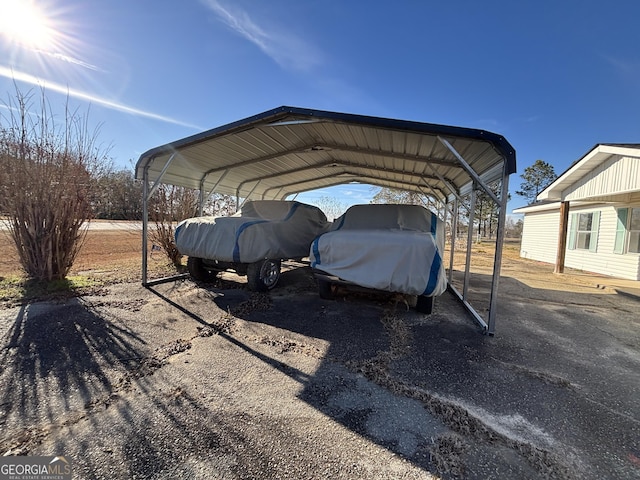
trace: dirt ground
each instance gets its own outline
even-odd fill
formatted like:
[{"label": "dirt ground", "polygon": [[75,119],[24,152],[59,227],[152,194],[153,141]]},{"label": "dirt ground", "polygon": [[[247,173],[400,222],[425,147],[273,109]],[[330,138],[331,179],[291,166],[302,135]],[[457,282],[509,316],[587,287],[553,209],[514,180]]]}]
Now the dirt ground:
[{"label": "dirt ground", "polygon": [[[635,294],[636,282],[622,282],[578,271],[554,276],[551,266],[519,259],[516,244],[505,249],[495,336],[485,336],[449,291],[437,299],[433,315],[421,315],[390,296],[341,293],[335,301],[320,300],[308,266],[290,261],[277,289],[268,294],[249,293],[243,279],[226,273],[216,284],[197,284],[189,280],[166,283],[145,290],[139,283],[139,232],[91,232],[73,272],[105,279],[104,285],[77,298],[8,306],[0,310],[0,453],[12,455],[63,455],[72,460],[74,478],[136,478],[295,479],[568,478],[640,478],[640,299]],[[487,302],[491,244],[475,246],[470,292],[473,303]],[[0,261],[0,277],[17,272],[6,254]],[[163,273],[163,258],[150,259],[153,272]]]},{"label": "dirt ground", "polygon": [[[72,269],[71,275],[85,275],[116,282],[140,280],[141,274],[141,232],[136,226],[130,229],[89,231]],[[7,231],[0,231],[0,250],[6,253],[0,257],[0,277],[18,274],[21,270],[14,245],[8,236]],[[153,252],[149,260],[149,268],[152,273],[166,272],[166,259],[158,252]]]}]

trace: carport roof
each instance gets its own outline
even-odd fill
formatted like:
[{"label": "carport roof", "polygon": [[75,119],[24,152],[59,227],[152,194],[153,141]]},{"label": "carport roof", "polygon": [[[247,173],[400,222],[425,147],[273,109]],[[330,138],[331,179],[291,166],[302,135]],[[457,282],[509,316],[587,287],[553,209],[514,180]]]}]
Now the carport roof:
[{"label": "carport roof", "polygon": [[486,185],[516,171],[515,150],[503,136],[482,130],[284,106],[151,149],[142,154],[136,166],[136,178],[143,178],[146,170],[147,180],[247,198],[278,199],[297,193],[335,185],[355,182],[418,192],[444,200],[469,191],[474,179]]}]

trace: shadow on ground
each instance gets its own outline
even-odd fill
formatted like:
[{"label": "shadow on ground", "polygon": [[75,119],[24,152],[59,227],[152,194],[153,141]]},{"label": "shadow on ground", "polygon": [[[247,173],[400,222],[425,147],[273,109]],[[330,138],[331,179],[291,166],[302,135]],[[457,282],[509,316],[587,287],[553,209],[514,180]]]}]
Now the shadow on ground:
[{"label": "shadow on ground", "polygon": [[[561,292],[532,288],[512,277],[502,277],[496,337],[485,337],[450,292],[436,299],[433,315],[423,316],[384,296],[344,294],[333,301],[319,299],[309,268],[297,266],[283,273],[279,287],[269,294],[250,293],[229,280],[181,289],[170,285],[149,289],[163,304],[146,315],[180,323],[178,313],[193,321],[197,332],[191,338],[168,329],[153,347],[126,320],[77,298],[49,308],[34,303],[20,308],[3,343],[0,378],[3,382],[1,422],[19,431],[15,422],[21,422],[29,441],[4,440],[3,447],[15,445],[27,452],[54,427],[75,439],[83,421],[94,422],[91,413],[99,411],[120,421],[115,432],[95,424],[96,438],[79,440],[70,454],[78,458],[91,448],[93,457],[79,466],[86,477],[103,478],[107,475],[186,477],[206,467],[233,478],[276,478],[281,474],[273,456],[288,466],[289,479],[327,468],[327,461],[307,456],[308,465],[295,464],[290,451],[313,451],[313,442],[293,433],[295,428],[239,411],[212,409],[192,392],[166,382],[161,370],[177,354],[189,351],[195,338],[215,335],[300,384],[298,398],[351,431],[410,461],[422,470],[450,478],[640,478],[639,401],[636,392],[640,379],[640,324],[637,301],[612,295]],[[279,334],[259,338],[254,346],[230,327],[234,319],[268,327]],[[474,275],[470,295],[486,299],[490,276]],[[294,366],[294,354],[318,358],[319,366],[310,374]],[[258,441],[265,432],[277,438],[287,452],[269,452]],[[113,466],[114,452],[108,435],[121,436],[124,464]],[[216,464],[198,465],[194,458],[205,458],[214,449]],[[143,397],[146,409],[133,401]],[[320,354],[316,344],[328,345]]]},{"label": "shadow on ground", "polygon": [[[406,309],[404,305],[389,303],[388,297],[346,295],[330,302],[317,298],[308,268],[290,272],[291,280],[270,295],[270,308],[242,313],[242,297],[217,297],[216,302],[221,309],[239,312],[250,322],[259,322],[306,337],[322,338],[330,345],[321,365],[305,386],[300,398],[356,432],[406,458],[425,469],[449,476],[461,475],[467,478],[509,477],[514,478],[581,478],[593,475],[603,478],[640,478],[639,412],[640,402],[636,389],[640,382],[640,301],[615,295],[606,295],[594,288],[592,294],[532,288],[512,277],[502,277],[496,337],[485,337],[450,292],[437,299],[433,315],[425,316]],[[340,365],[400,397],[415,400],[447,429],[436,428],[426,417],[419,417],[408,403],[395,411],[358,381],[344,381],[335,371]],[[488,298],[491,276],[473,274],[469,294],[478,302]],[[296,349],[296,340],[284,340],[277,348]],[[292,295],[287,289],[290,285],[299,287]]]}]

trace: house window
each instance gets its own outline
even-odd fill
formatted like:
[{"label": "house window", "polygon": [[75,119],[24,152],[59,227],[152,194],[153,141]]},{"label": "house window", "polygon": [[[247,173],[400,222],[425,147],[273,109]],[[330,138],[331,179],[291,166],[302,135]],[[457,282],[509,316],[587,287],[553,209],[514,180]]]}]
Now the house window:
[{"label": "house window", "polygon": [[576,249],[584,249],[588,250],[590,243],[592,231],[593,217],[593,213],[583,213],[578,215],[577,237],[576,244]]},{"label": "house window", "polygon": [[617,225],[614,249],[614,253],[622,254],[625,253],[640,253],[640,206],[633,208],[623,208],[617,210]]},{"label": "house window", "polygon": [[568,249],[588,250],[595,253],[597,249],[597,245],[599,222],[600,212],[591,212],[587,213],[573,213],[571,216],[571,223]]}]

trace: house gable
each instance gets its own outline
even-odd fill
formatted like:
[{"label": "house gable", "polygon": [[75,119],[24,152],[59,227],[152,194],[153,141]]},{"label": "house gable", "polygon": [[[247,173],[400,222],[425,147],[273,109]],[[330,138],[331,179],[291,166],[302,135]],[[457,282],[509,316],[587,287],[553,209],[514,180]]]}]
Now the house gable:
[{"label": "house gable", "polygon": [[[638,244],[637,212],[640,207],[640,145],[622,145],[600,144],[576,162],[538,195],[538,203],[521,208],[515,212],[525,214],[521,247],[522,257],[550,263],[554,263],[554,257],[562,243],[559,230],[569,234],[563,254],[555,257],[556,271],[562,272],[564,266],[633,280],[640,280],[640,255]],[[560,205],[568,206],[568,222],[561,222]]]},{"label": "house gable", "polygon": [[562,192],[562,196],[565,201],[571,201],[588,199],[592,201],[621,201],[620,196],[625,194],[630,201],[633,194],[640,196],[640,154],[638,157],[624,156],[626,157],[611,156],[606,160]]},{"label": "house gable", "polygon": [[538,195],[537,201],[630,201],[629,196],[625,199],[622,197],[640,193],[640,144],[615,145],[611,144],[598,144],[589,152],[570,167]]}]

